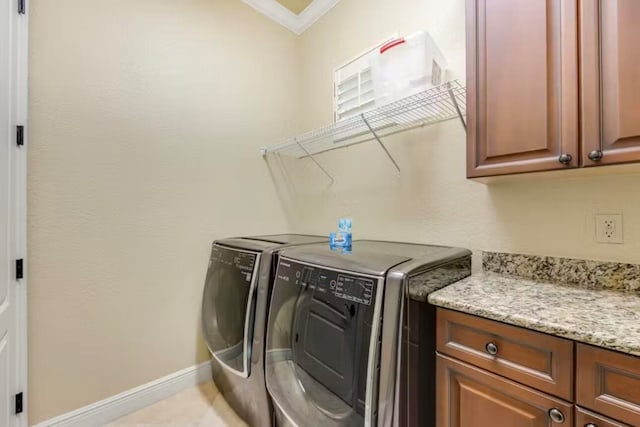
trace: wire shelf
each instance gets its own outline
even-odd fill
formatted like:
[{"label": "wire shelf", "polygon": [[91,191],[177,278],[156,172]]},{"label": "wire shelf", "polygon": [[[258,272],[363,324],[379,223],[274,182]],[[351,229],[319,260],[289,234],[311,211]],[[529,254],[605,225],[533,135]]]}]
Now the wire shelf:
[{"label": "wire shelf", "polygon": [[[380,139],[395,134],[411,129],[459,117],[466,129],[463,117],[466,113],[466,89],[457,79],[444,84],[374,109],[357,116],[342,120],[335,123],[288,139],[280,144],[262,149],[263,155],[273,153],[300,158],[311,156],[332,150],[369,141],[377,140],[386,151]],[[396,163],[387,152],[392,161]]]}]

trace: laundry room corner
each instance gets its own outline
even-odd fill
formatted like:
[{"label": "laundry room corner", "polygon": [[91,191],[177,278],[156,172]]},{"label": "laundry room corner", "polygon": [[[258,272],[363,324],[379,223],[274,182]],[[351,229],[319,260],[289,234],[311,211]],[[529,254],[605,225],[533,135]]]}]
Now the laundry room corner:
[{"label": "laundry room corner", "polygon": [[0,0],[0,166],[0,427],[461,427],[640,426],[640,39],[640,0]]}]

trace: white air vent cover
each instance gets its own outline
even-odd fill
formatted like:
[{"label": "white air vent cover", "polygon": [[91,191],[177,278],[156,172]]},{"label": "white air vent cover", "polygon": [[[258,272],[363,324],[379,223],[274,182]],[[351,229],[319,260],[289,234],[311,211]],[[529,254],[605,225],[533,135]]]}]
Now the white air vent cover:
[{"label": "white air vent cover", "polygon": [[334,71],[334,117],[336,121],[357,115],[374,107],[376,100],[370,64],[370,56],[377,52],[380,47],[397,37],[397,35],[393,35],[383,41],[367,51],[356,57]]}]

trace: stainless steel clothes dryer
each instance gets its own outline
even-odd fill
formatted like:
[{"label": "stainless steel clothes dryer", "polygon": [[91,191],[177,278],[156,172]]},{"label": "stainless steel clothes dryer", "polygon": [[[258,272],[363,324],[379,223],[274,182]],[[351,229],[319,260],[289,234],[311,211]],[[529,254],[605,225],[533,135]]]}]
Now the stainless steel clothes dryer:
[{"label": "stainless steel clothes dryer", "polygon": [[302,235],[272,235],[218,240],[213,243],[203,294],[202,309],[202,327],[205,340],[212,356],[213,379],[226,400],[239,416],[252,426],[272,426],[273,413],[264,378],[264,336],[266,329],[266,316],[273,270],[276,264],[278,250],[293,245],[323,242],[329,240],[325,237]]},{"label": "stainless steel clothes dryer", "polygon": [[[266,343],[265,366],[267,388],[272,399],[278,425],[315,426],[390,426],[399,425],[400,401],[400,382],[402,329],[406,291],[409,281],[414,280],[434,291],[470,274],[470,250],[435,246],[374,241],[354,241],[351,253],[332,251],[325,245],[308,245],[280,251],[269,311]],[[430,379],[435,385],[435,370]],[[433,343],[432,353],[435,359],[435,347]]]}]

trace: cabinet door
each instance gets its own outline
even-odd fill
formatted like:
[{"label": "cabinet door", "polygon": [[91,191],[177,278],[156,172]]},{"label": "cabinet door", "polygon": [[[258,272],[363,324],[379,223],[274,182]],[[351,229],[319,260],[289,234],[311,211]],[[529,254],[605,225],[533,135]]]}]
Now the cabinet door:
[{"label": "cabinet door", "polygon": [[581,56],[580,69],[582,76],[581,84],[582,136],[582,156],[584,166],[640,161],[640,0],[582,0],[580,14],[581,21],[580,34]]},{"label": "cabinet door", "polygon": [[[559,397],[566,400],[573,400],[573,363],[574,345],[572,341],[530,330],[505,324],[450,310],[439,308],[437,312],[437,348],[439,352],[536,389]],[[489,351],[489,345],[494,347]]]},{"label": "cabinet door", "polygon": [[[421,426],[420,421],[423,417],[422,410],[428,402],[419,402],[421,396],[420,389],[420,380],[424,381],[425,378],[421,375],[420,356],[420,350],[419,345],[412,343],[407,340],[403,340],[401,367],[400,392],[400,412],[399,414],[400,426]],[[432,415],[433,410],[429,411]]]},{"label": "cabinet door", "polygon": [[570,168],[579,166],[578,149],[577,0],[467,0],[467,117],[468,121],[467,148],[467,177],[475,177]]},{"label": "cabinet door", "polygon": [[552,397],[472,366],[438,354],[437,359],[437,427],[477,427],[481,426],[502,427],[550,427],[558,425],[573,426],[573,408],[571,404]]},{"label": "cabinet door", "polygon": [[634,426],[640,426],[640,357],[615,352],[583,344],[577,344],[576,403],[583,407],[588,408],[604,415],[624,422]]},{"label": "cabinet door", "polygon": [[410,300],[404,313],[405,317],[405,325],[403,335],[401,354],[402,355],[400,385],[399,425],[405,427],[435,427],[435,354],[434,350],[435,333],[433,326],[436,320],[435,307],[424,302]]},{"label": "cabinet door", "polygon": [[592,412],[576,406],[575,411],[576,420],[575,425],[577,427],[631,427],[617,422],[613,420]]}]

